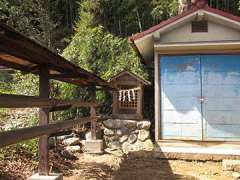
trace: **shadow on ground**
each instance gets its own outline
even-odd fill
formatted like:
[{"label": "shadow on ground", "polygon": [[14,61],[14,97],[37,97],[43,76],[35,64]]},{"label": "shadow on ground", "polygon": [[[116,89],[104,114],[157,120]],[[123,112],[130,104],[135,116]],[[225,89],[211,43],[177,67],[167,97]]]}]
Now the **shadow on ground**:
[{"label": "shadow on ground", "polygon": [[161,160],[153,158],[152,152],[141,151],[143,152],[133,152],[127,155],[123,155],[122,157],[118,157],[112,158],[115,156],[109,155],[96,156],[88,155],[81,155],[84,157],[78,157],[83,159],[78,162],[77,169],[73,171],[74,176],[68,176],[64,179],[68,180],[87,179],[93,179],[104,180],[108,179],[119,180],[195,180],[196,178],[191,176],[178,174],[174,174],[167,160]]}]

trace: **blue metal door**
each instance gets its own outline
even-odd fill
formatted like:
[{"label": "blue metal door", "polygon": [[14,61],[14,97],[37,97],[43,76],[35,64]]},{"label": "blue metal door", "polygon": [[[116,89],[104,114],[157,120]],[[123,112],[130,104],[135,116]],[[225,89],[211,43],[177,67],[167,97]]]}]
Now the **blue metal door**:
[{"label": "blue metal door", "polygon": [[161,57],[160,61],[161,77],[161,134],[163,139],[201,140],[212,141],[240,141],[240,55],[200,55],[198,56],[173,56]]},{"label": "blue metal door", "polygon": [[202,94],[203,100],[202,104],[203,130],[203,140],[214,140],[233,141],[240,140],[240,55],[209,55],[207,56],[201,56],[202,72]]},{"label": "blue metal door", "polygon": [[161,134],[163,139],[177,139],[202,140],[202,128],[201,103],[198,99],[201,95],[201,77],[200,56],[169,56],[167,57],[161,57],[160,61],[161,83]]}]

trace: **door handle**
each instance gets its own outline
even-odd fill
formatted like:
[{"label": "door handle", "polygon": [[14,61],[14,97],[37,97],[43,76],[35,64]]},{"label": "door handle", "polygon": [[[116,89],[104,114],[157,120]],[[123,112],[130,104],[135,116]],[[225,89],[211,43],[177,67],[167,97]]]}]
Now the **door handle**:
[{"label": "door handle", "polygon": [[204,96],[199,96],[198,99],[202,104],[204,102],[208,99]]}]

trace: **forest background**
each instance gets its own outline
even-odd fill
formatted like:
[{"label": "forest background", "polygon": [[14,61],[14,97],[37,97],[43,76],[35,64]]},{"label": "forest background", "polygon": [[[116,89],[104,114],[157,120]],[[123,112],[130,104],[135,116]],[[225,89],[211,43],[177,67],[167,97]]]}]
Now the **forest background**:
[{"label": "forest background", "polygon": [[[179,5],[178,0],[0,0],[0,21],[9,25],[29,38],[46,47],[55,53],[59,54],[77,65],[98,75],[102,78],[106,80],[124,69],[128,69],[133,72],[151,81],[153,75],[151,66],[147,67],[140,63],[141,61],[128,42],[127,38],[133,34],[143,31],[152,26],[178,13]],[[30,74],[21,74],[19,71],[7,70],[0,66],[0,93],[31,95],[38,95],[38,77]],[[20,111],[11,111],[7,109],[0,109],[0,127],[2,131],[18,128],[36,125],[38,121],[37,110],[27,111],[28,117],[16,116]],[[90,100],[89,89],[77,87],[72,85],[51,81],[51,97],[70,99]],[[208,0],[209,6],[239,15],[239,0]],[[37,139],[18,144],[6,149],[1,149],[0,154],[0,159],[6,158],[6,152],[10,152],[9,150],[16,152],[20,149],[35,155],[37,154]],[[77,116],[85,116],[89,114],[89,109],[72,109],[63,113],[56,113],[52,115],[51,121],[59,121],[73,118]],[[111,98],[109,93],[98,91],[96,100],[104,102],[105,106],[100,111],[103,113],[110,113]],[[154,112],[148,112],[150,118]]]}]

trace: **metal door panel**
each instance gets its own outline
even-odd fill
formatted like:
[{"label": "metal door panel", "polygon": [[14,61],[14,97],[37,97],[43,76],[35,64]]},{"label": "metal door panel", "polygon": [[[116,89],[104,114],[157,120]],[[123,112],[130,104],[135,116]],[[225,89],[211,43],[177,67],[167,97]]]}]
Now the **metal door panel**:
[{"label": "metal door panel", "polygon": [[240,108],[240,92],[239,88],[240,82],[240,56],[234,55],[210,55],[208,56],[201,56],[202,72],[202,96],[204,97],[204,101],[202,105],[203,117],[203,134],[204,140],[221,140],[233,141],[240,140],[240,124],[239,126],[240,118],[239,114]]},{"label": "metal door panel", "polygon": [[188,124],[198,124],[199,122],[200,117],[201,119],[201,113],[198,111],[164,111],[164,117],[163,122],[170,123]]},{"label": "metal door panel", "polygon": [[200,64],[200,56],[173,56],[171,57],[161,57],[160,61],[161,75],[161,123],[162,121],[161,129],[163,139],[182,139],[197,140],[201,140],[202,136],[201,109],[201,104],[198,100],[198,97],[201,96]]},{"label": "metal door panel", "polygon": [[198,99],[196,95],[196,97],[186,97],[188,96],[182,97],[171,96],[169,97],[168,95],[162,98],[162,110],[168,110],[187,111],[191,111],[200,110],[201,107],[198,105],[200,104]]},{"label": "metal door panel", "polygon": [[217,124],[219,125],[224,124],[222,125],[226,124],[235,125],[240,125],[240,121],[239,114],[240,116],[240,111],[233,111],[225,110],[217,111],[211,110],[213,111],[206,111],[208,112],[204,115],[206,116],[205,119],[207,119],[209,124]]}]

